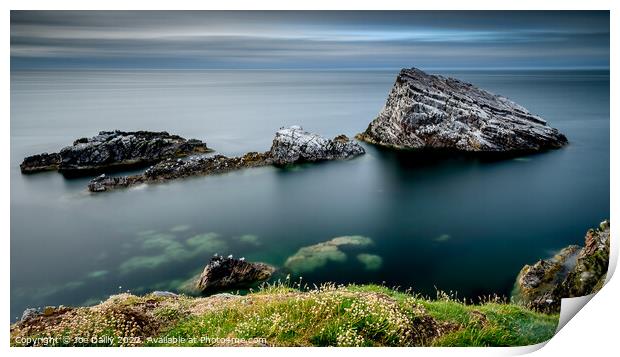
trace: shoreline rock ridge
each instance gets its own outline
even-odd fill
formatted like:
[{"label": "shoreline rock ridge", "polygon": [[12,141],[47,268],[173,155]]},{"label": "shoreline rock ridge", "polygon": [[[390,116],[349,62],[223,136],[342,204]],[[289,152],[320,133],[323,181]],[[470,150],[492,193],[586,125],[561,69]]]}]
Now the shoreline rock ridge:
[{"label": "shoreline rock ridge", "polygon": [[598,228],[588,230],[585,237],[585,244],[583,248],[575,245],[568,246],[551,258],[539,261],[532,265],[524,265],[517,278],[513,295],[517,301],[531,308],[544,312],[559,312],[562,298],[576,297],[592,294],[600,290],[604,284],[609,264],[610,244],[610,224],[609,220],[602,221]]},{"label": "shoreline rock ridge", "polygon": [[89,192],[102,192],[117,188],[123,188],[145,183],[155,183],[193,176],[218,174],[245,168],[266,166],[271,165],[282,166],[305,162],[310,162],[348,159],[365,153],[364,148],[344,135],[340,135],[332,139],[327,139],[317,134],[310,133],[297,126],[291,126],[277,131],[270,150],[266,152],[250,152],[238,157],[229,157],[219,154],[207,157],[191,157],[186,160],[177,159],[173,160],[169,158],[150,167],[141,174],[115,177],[103,174],[91,180],[88,186]]}]

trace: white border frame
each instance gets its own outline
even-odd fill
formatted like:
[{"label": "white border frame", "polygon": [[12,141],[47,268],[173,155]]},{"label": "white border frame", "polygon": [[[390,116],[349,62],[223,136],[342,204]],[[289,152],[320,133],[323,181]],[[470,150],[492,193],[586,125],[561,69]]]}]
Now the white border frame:
[{"label": "white border frame", "polygon": [[[460,1],[437,0],[415,3],[411,1],[383,0],[379,3],[365,0],[349,1],[321,0],[282,1],[274,0],[251,1],[233,0],[210,3],[190,0],[130,2],[126,0],[90,1],[68,0],[6,0],[2,2],[3,11],[0,16],[5,33],[1,40],[4,54],[1,58],[3,68],[2,75],[2,108],[1,126],[4,140],[0,142],[2,146],[2,182],[0,186],[4,200],[2,207],[2,226],[5,233],[3,238],[1,286],[6,288],[1,296],[6,324],[2,325],[6,338],[3,343],[5,351],[16,354],[35,353],[45,354],[60,353],[72,355],[85,353],[86,349],[74,348],[53,349],[9,348],[9,344],[10,254],[10,191],[10,49],[10,10],[182,10],[186,9],[205,10],[610,10],[610,120],[611,138],[619,138],[617,120],[619,110],[618,103],[612,99],[618,97],[618,76],[615,66],[618,61],[618,25],[620,21],[620,1],[600,0],[579,1],[575,0],[550,1],[536,0],[505,1],[477,0]],[[536,354],[543,355],[608,355],[610,351],[616,350],[618,307],[620,284],[614,278],[554,337],[546,344],[514,348],[401,348],[345,349],[336,348],[324,349],[298,348],[291,350],[284,348],[253,349],[239,348],[184,348],[159,348],[143,349],[101,348],[89,349],[87,353],[98,355],[113,353],[150,354],[179,353],[202,356],[206,353],[239,355],[244,354],[269,355],[308,354],[317,352],[331,354],[347,353],[409,355],[413,353],[427,355],[510,355],[527,353],[546,346]],[[617,202],[618,191],[612,183],[610,188],[611,202],[611,216],[618,211]],[[618,165],[610,161],[611,182],[619,182]],[[611,139],[611,158],[618,157],[618,143]],[[617,258],[618,246],[612,238],[612,254]],[[616,220],[610,216],[612,223]]]}]

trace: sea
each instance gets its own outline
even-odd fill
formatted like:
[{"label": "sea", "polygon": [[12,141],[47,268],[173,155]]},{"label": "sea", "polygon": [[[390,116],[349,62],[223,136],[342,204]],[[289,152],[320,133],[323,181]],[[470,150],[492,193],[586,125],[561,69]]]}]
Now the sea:
[{"label": "sea", "polygon": [[[52,305],[88,306],[119,292],[142,294],[156,290],[181,292],[215,253],[269,263],[279,269],[272,280],[312,287],[324,284],[375,283],[434,297],[440,292],[472,301],[492,295],[509,297],[521,267],[549,257],[568,244],[583,244],[585,231],[610,215],[610,154],[609,71],[593,70],[439,70],[430,72],[457,78],[520,103],[566,135],[570,143],[560,150],[500,159],[434,155],[389,150],[362,143],[367,153],[354,159],[292,166],[252,168],[220,175],[191,178],[98,194],[87,193],[89,177],[67,178],[56,172],[23,175],[18,167],[24,157],[43,152],[56,152],[81,137],[90,137],[105,129],[163,131],[204,141],[218,153],[229,156],[269,149],[275,132],[283,126],[300,125],[306,130],[328,137],[360,134],[381,110],[399,70],[15,70],[11,72],[10,263],[11,322],[17,320],[25,308]],[[335,238],[364,243],[337,245],[337,255],[322,248]]]}]

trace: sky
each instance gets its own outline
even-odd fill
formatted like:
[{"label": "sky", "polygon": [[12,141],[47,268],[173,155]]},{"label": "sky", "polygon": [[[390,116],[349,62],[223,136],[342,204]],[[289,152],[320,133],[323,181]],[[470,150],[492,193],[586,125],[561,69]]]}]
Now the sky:
[{"label": "sky", "polygon": [[387,69],[409,67],[432,69],[530,69],[609,68],[609,11],[291,11],[261,12],[247,11],[11,11],[11,69],[98,68],[226,69]]}]

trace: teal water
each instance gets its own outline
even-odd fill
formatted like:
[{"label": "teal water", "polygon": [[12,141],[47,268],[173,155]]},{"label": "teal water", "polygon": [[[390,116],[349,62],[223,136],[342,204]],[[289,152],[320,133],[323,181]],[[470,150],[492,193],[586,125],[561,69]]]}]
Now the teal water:
[{"label": "teal water", "polygon": [[511,98],[542,117],[566,134],[571,144],[561,150],[498,161],[454,157],[440,159],[380,149],[364,144],[368,154],[353,160],[298,166],[290,169],[256,168],[217,176],[201,177],[96,195],[86,193],[88,178],[66,179],[54,172],[22,176],[18,166],[24,156],[57,150],[79,137],[95,135],[99,130],[160,130],[201,139],[226,156],[268,149],[275,131],[281,126],[297,124],[328,137],[343,133],[351,136],[363,130],[382,108],[397,71],[16,71],[11,74],[11,314],[13,320],[27,307],[93,304],[120,290],[141,293],[157,289],[174,290],[203,267],[213,253],[240,256],[252,261],[264,261],[280,267],[301,248],[342,236],[367,236],[373,243],[357,247],[340,246],[338,255],[318,255],[287,268],[310,284],[326,281],[384,283],[435,296],[435,287],[471,298],[493,293],[509,295],[519,268],[569,244],[582,244],[585,231],[609,215],[609,73],[605,71],[534,71],[442,72]]}]

